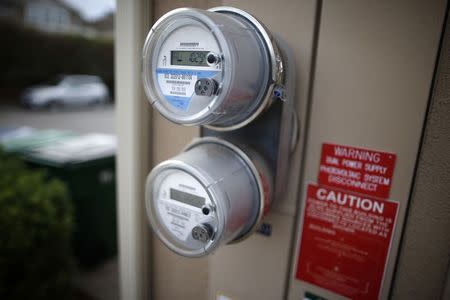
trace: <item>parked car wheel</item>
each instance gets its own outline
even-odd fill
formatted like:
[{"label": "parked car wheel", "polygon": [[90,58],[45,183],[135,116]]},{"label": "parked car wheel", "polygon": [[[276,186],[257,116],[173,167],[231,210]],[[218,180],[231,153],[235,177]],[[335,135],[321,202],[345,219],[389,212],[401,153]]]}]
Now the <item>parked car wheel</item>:
[{"label": "parked car wheel", "polygon": [[57,111],[62,109],[63,107],[63,103],[62,105],[61,101],[57,100],[53,100],[49,101],[49,102],[47,106],[51,111]]},{"label": "parked car wheel", "polygon": [[92,106],[99,106],[103,104],[104,102],[103,98],[101,97],[99,98],[94,98],[89,104]]}]

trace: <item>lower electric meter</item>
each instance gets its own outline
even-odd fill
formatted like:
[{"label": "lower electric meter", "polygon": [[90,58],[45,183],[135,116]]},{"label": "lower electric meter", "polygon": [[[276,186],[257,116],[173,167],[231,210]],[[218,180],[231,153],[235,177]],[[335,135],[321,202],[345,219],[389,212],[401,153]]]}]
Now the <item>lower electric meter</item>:
[{"label": "lower electric meter", "polygon": [[184,8],[174,10],[166,14],[157,21],[151,29],[145,41],[143,52],[143,81],[146,94],[150,102],[164,117],[178,124],[191,125],[206,125],[217,130],[230,130],[244,126],[261,114],[272,103],[272,93],[275,86],[281,82],[282,70],[281,58],[276,45],[261,23],[244,11],[228,7],[219,7],[207,11],[198,9]]},{"label": "lower electric meter", "polygon": [[219,246],[242,239],[254,231],[270,203],[272,188],[272,178],[268,167],[263,159],[256,153],[248,149],[242,149],[226,141],[216,138],[201,138],[189,145],[184,152],[156,166],[148,176],[146,184],[146,203],[147,215],[152,228],[165,245],[178,254],[191,257],[199,257],[210,253]]}]

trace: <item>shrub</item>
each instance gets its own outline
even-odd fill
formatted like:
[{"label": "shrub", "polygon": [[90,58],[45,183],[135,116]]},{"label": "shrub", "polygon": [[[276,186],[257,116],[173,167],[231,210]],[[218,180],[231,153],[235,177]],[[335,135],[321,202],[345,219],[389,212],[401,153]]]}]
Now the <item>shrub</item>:
[{"label": "shrub", "polygon": [[71,253],[72,210],[64,183],[54,179],[49,180],[43,171],[27,169],[24,163],[17,158],[0,150],[0,299],[67,299],[74,264]]}]

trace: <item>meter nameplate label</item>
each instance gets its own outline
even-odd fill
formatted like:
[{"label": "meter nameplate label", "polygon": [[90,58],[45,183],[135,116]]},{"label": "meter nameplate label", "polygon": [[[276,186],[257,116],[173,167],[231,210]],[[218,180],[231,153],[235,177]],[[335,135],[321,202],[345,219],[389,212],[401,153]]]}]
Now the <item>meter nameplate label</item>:
[{"label": "meter nameplate label", "polygon": [[194,94],[196,81],[200,78],[211,78],[216,75],[218,71],[195,70],[173,69],[164,69],[158,68],[156,71],[160,90],[168,102],[174,107],[184,111],[187,111],[191,100]]},{"label": "meter nameplate label", "polygon": [[160,203],[161,216],[163,221],[173,234],[179,239],[183,241],[186,241],[190,235],[193,227],[194,227],[198,224],[202,217],[201,213],[197,213],[180,205],[178,205],[169,200],[159,202]]}]

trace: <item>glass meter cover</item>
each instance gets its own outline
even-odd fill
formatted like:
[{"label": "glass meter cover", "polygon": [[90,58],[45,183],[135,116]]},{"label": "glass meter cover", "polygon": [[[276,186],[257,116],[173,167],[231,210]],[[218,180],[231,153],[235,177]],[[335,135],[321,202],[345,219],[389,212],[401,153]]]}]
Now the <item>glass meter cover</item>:
[{"label": "glass meter cover", "polygon": [[146,206],[148,219],[154,231],[165,245],[175,252],[184,256],[195,257],[202,256],[210,253],[219,246],[244,238],[256,228],[263,214],[267,209],[270,202],[270,194],[272,190],[272,179],[265,162],[260,156],[249,149],[243,150],[226,141],[215,138],[202,138],[189,145],[185,151],[173,158],[160,164],[152,170],[147,179],[146,188]]},{"label": "glass meter cover", "polygon": [[236,9],[226,8],[209,11],[197,9],[182,8],[171,11],[158,20],[147,35],[143,51],[143,81],[146,94],[152,105],[166,118],[176,123],[187,125],[207,125],[217,129],[229,130],[242,127],[255,118],[271,103],[271,93],[275,79],[273,70],[278,69],[276,48],[262,25],[250,15]]}]

